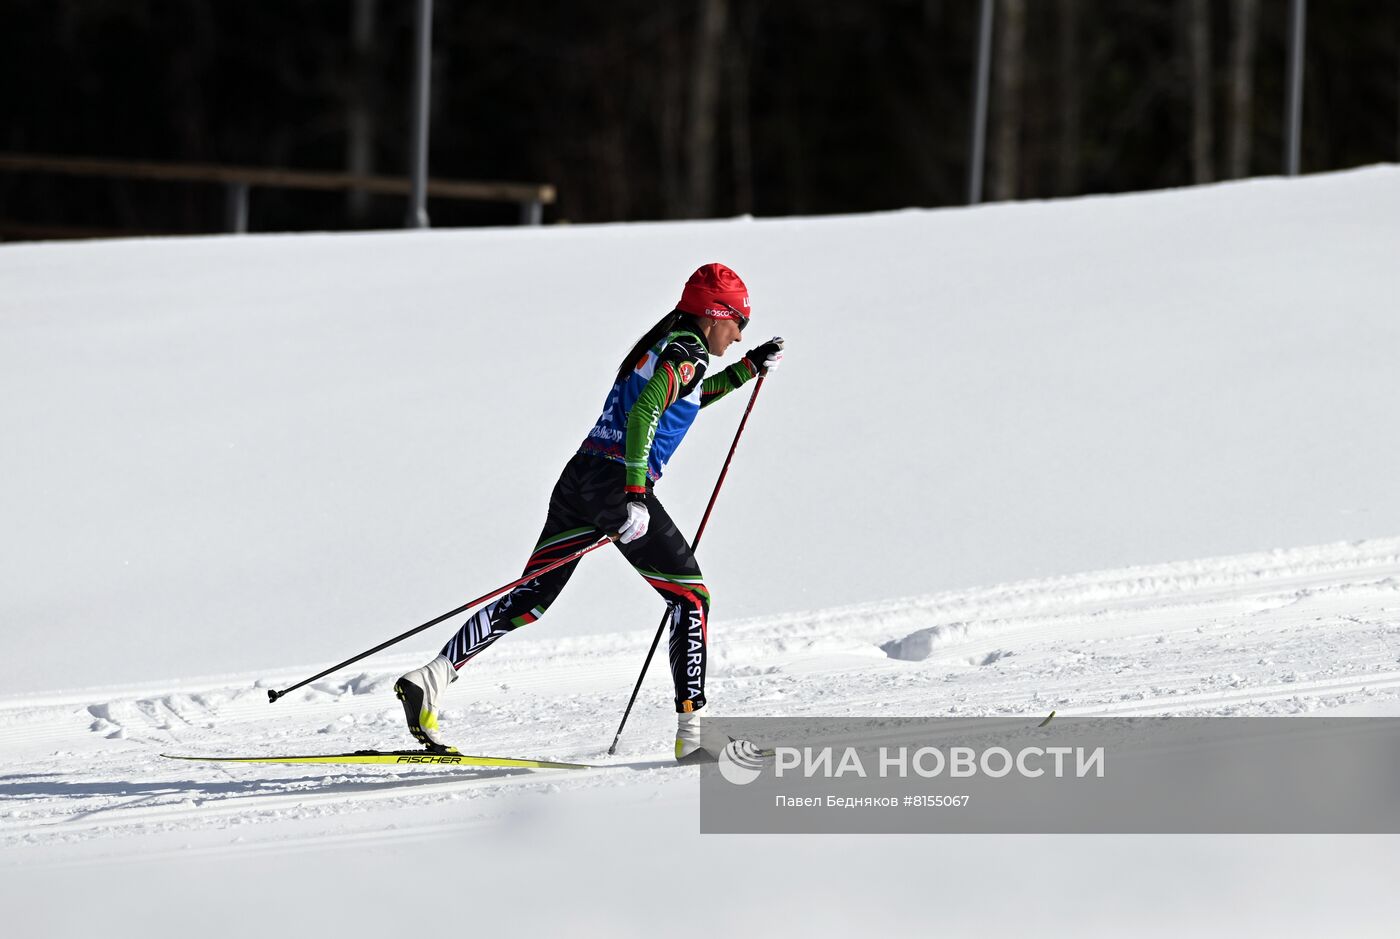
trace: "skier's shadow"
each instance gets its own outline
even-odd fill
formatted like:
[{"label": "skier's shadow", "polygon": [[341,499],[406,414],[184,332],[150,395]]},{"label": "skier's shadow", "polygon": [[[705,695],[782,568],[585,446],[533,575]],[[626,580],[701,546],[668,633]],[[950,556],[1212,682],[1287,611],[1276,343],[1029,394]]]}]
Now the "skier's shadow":
[{"label": "skier's shadow", "polygon": [[[230,799],[256,799],[269,797],[340,795],[395,790],[425,789],[465,781],[493,781],[529,777],[542,783],[570,776],[572,770],[537,770],[525,768],[456,768],[449,771],[417,772],[410,776],[362,772],[329,781],[331,774],[272,776],[260,767],[261,777],[248,779],[114,780],[67,780],[60,774],[17,774],[0,776],[0,802],[39,798],[119,797],[125,800],[115,805],[101,806],[71,817],[75,820],[161,797],[210,800],[209,806],[227,805]],[[645,770],[676,766],[668,759],[627,763],[601,764],[597,768]]]},{"label": "skier's shadow", "polygon": [[191,780],[99,781],[89,780],[71,781],[57,778],[16,781],[16,777],[0,776],[0,799],[35,797],[78,798],[92,796],[124,796],[133,797],[168,794],[183,794],[187,797],[282,795],[304,794],[308,796],[329,792],[341,793],[389,788],[408,788],[464,779],[484,779],[520,775],[523,771],[485,769],[477,772],[461,772],[450,774],[418,775],[412,778],[363,775],[353,779],[347,778],[327,783],[328,774],[271,777],[243,780]]}]

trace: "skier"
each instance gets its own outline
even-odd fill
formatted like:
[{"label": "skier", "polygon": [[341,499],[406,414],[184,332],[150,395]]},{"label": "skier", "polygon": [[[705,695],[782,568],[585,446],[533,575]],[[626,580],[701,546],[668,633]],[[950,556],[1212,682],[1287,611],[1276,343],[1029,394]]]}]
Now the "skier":
[{"label": "skier", "polygon": [[[748,290],[738,275],[722,264],[710,263],[696,270],[686,283],[678,305],[647,332],[620,363],[600,417],[562,473],[551,494],[546,520],[537,544],[524,569],[526,575],[598,539],[601,533],[616,532],[620,552],[669,605],[669,653],[678,717],[675,757],[685,763],[717,758],[729,739],[716,729],[702,724],[709,594],[690,546],[654,493],[653,486],[699,411],[780,364],[784,342],[778,336],[750,350],[741,360],[708,377],[711,356],[722,356],[750,321]],[[444,747],[438,720],[444,693],[460,668],[506,633],[540,618],[559,594],[578,564],[577,560],[524,583],[471,616],[432,662],[402,676],[395,685],[411,734],[432,750]]]}]

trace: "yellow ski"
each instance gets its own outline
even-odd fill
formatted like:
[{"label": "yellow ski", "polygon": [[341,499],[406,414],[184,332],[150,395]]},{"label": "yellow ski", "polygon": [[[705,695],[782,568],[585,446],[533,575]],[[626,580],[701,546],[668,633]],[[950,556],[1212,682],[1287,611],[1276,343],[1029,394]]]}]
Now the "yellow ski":
[{"label": "yellow ski", "polygon": [[481,768],[584,769],[596,768],[586,764],[463,754],[450,748],[444,752],[423,750],[405,751],[381,751],[367,750],[338,754],[283,756],[253,756],[233,757],[160,754],[166,758],[193,761],[237,763],[380,765],[410,766],[417,765],[442,765]]}]

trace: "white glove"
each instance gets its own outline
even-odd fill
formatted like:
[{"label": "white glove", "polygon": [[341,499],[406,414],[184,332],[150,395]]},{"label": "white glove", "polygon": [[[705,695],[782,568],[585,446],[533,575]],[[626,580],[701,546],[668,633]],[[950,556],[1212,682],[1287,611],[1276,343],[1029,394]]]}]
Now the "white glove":
[{"label": "white glove", "polygon": [[627,503],[627,518],[624,524],[619,529],[619,543],[626,544],[642,537],[647,533],[649,525],[649,511],[645,502],[637,501]]}]

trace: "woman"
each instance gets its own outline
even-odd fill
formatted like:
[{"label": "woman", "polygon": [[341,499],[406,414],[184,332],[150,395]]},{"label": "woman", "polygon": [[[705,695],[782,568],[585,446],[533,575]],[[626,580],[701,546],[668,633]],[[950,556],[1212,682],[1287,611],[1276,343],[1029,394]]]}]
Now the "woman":
[{"label": "woman", "polygon": [[[782,361],[783,340],[776,337],[747,352],[742,360],[707,378],[711,355],[722,356],[749,323],[749,291],[733,270],[714,262],[699,269],[688,279],[677,307],[642,337],[620,364],[601,416],[563,471],[551,495],[547,517],[539,541],[524,570],[526,575],[595,541],[602,532],[617,532],[619,551],[668,603],[670,620],[669,654],[678,716],[676,759],[685,762],[717,758],[727,739],[715,730],[706,733],[699,716],[706,702],[704,691],[709,595],[690,546],[653,492],[654,485],[698,412]],[[430,748],[444,748],[437,723],[444,691],[462,666],[508,632],[542,617],[578,565],[577,559],[525,583],[471,616],[432,662],[401,677],[395,686],[412,735]]]}]

